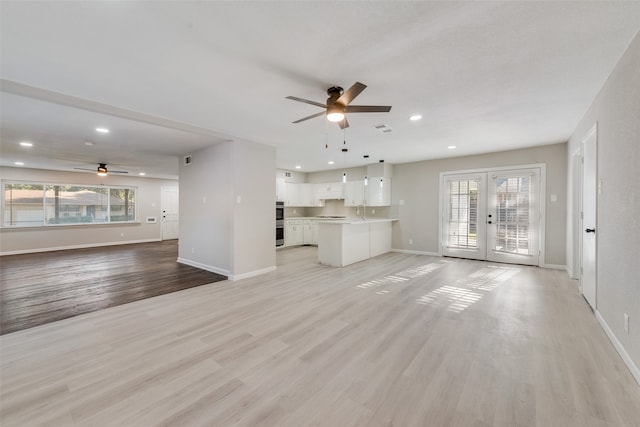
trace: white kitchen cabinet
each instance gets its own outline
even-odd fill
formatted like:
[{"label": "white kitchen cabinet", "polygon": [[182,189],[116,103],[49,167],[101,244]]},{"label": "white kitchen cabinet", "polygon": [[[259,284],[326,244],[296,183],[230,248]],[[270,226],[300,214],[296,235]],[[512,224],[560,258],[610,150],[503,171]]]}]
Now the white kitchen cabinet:
[{"label": "white kitchen cabinet", "polygon": [[276,201],[280,201],[285,202],[286,200],[286,189],[285,182],[283,178],[277,178],[276,181]]},{"label": "white kitchen cabinet", "polygon": [[324,206],[324,200],[317,199],[315,189],[315,184],[303,183],[293,183],[285,182],[284,184],[286,197],[283,201],[285,202],[285,206],[292,207],[319,207]]},{"label": "white kitchen cabinet", "polygon": [[316,192],[316,198],[320,200],[331,199],[344,199],[344,183],[340,182],[334,182],[330,183],[325,183],[315,184]]},{"label": "white kitchen cabinet", "polygon": [[315,220],[304,220],[304,224],[303,226],[304,230],[304,234],[303,239],[305,245],[318,245],[318,222]]},{"label": "white kitchen cabinet", "polygon": [[368,179],[368,184],[365,188],[365,192],[366,206],[390,206],[391,202],[391,181],[389,178],[379,177],[373,177]]},{"label": "white kitchen cabinet", "polygon": [[364,187],[364,180],[359,180],[357,181],[349,181],[344,184],[344,192],[345,196],[344,201],[344,206],[348,207],[352,207],[366,204],[365,194]]},{"label": "white kitchen cabinet", "polygon": [[285,246],[291,246],[300,245],[304,244],[304,225],[302,220],[285,220]]}]

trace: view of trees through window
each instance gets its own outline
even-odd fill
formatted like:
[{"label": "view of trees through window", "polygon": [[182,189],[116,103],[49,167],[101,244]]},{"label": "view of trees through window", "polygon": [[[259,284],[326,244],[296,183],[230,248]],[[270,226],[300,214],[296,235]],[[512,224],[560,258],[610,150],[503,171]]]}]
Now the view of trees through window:
[{"label": "view of trees through window", "polygon": [[6,182],[3,186],[3,197],[2,222],[3,226],[37,226],[67,224],[109,223],[135,221],[137,217],[136,212],[136,188],[130,187],[118,187],[50,184]]}]

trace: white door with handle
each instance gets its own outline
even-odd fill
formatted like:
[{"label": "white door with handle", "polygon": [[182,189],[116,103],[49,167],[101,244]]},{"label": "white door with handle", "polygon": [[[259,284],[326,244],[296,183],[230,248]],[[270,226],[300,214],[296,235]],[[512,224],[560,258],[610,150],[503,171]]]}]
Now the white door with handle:
[{"label": "white door with handle", "polygon": [[178,226],[179,222],[179,192],[178,187],[162,187],[161,192],[162,227],[162,240],[178,239],[179,234],[179,230]]},{"label": "white door with handle", "polygon": [[442,220],[442,255],[500,262],[533,265],[540,265],[540,251],[542,215],[541,202],[541,167],[519,169],[498,169],[489,171],[443,175],[442,198],[443,215]]},{"label": "white door with handle", "polygon": [[587,134],[582,143],[583,164],[582,173],[582,222],[581,245],[581,265],[580,284],[583,296],[595,311],[597,302],[596,297],[596,222],[597,196],[597,128],[595,125]]}]

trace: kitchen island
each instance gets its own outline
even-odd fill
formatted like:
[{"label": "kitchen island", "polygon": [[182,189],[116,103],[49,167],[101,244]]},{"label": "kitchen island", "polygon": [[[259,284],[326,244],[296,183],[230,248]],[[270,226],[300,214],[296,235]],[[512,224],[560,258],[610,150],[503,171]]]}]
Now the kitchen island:
[{"label": "kitchen island", "polygon": [[391,250],[391,232],[392,222],[397,219],[346,219],[334,221],[319,221],[318,248],[318,257],[321,264],[339,267],[348,265],[383,254]]}]

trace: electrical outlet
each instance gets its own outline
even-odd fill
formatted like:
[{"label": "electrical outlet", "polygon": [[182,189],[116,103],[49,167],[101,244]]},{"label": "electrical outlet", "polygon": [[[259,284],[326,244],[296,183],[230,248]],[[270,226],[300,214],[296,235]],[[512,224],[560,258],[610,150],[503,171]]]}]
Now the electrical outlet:
[{"label": "electrical outlet", "polygon": [[409,245],[413,245],[413,239],[409,239],[408,241]]},{"label": "electrical outlet", "polygon": [[120,233],[120,237],[124,237],[124,233]]},{"label": "electrical outlet", "polygon": [[375,209],[372,209],[372,215],[375,215]]},{"label": "electrical outlet", "polygon": [[191,249],[191,253],[194,254],[195,253],[195,249],[193,246]]},{"label": "electrical outlet", "polygon": [[629,333],[629,315],[626,313],[624,313],[624,329],[627,334]]}]

